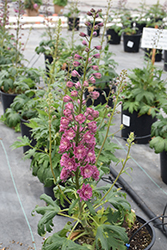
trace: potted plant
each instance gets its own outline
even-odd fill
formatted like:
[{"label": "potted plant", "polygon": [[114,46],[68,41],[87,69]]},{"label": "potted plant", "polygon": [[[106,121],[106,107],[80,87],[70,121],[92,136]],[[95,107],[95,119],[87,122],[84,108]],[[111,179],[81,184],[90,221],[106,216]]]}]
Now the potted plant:
[{"label": "potted plant", "polygon": [[78,15],[80,11],[78,8],[78,0],[73,0],[70,2],[69,9],[69,10],[67,14],[64,15],[67,17],[68,21],[68,30],[70,31],[75,30],[79,30],[80,17],[79,19]]},{"label": "potted plant", "polygon": [[28,16],[37,16],[39,13],[39,11],[38,11],[40,7],[42,4],[42,0],[24,0],[24,7],[26,11]]},{"label": "potted plant", "polygon": [[165,82],[161,77],[163,72],[161,69],[157,69],[152,63],[153,62],[148,61],[148,63],[142,68],[135,68],[132,70],[132,74],[128,74],[129,80],[122,93],[124,97],[122,105],[122,110],[121,121],[124,125],[125,128],[122,131],[122,137],[127,138],[130,131],[133,131],[136,137],[136,142],[143,144],[148,143],[151,138],[150,136],[151,132],[151,127],[152,123],[156,121],[156,113],[160,111],[161,106],[166,99]]},{"label": "potted plant", "polygon": [[157,121],[152,124],[151,131],[151,136],[152,138],[149,144],[151,148],[153,148],[155,153],[160,153],[160,162],[161,176],[162,180],[166,185],[167,183],[167,172],[166,168],[167,156],[167,125],[166,127],[167,121],[166,115],[167,113],[167,106],[165,103],[162,107],[162,112],[158,114],[157,115]]},{"label": "potted plant", "polygon": [[53,0],[54,8],[54,13],[57,14],[62,14],[65,6],[67,5],[68,1],[69,0]]}]

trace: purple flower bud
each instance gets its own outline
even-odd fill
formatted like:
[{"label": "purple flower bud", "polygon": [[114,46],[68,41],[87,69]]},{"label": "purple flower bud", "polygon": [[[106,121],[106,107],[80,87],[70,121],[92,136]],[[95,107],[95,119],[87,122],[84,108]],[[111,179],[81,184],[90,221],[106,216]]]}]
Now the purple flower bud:
[{"label": "purple flower bud", "polygon": [[98,71],[99,69],[100,68],[96,65],[94,65],[93,64],[92,69]]},{"label": "purple flower bud", "polygon": [[69,81],[66,83],[66,86],[70,88],[73,87],[74,83],[73,85],[73,82]]},{"label": "purple flower bud", "polygon": [[75,70],[74,69],[71,73],[72,76],[75,77],[81,77],[77,71]]},{"label": "purple flower bud", "polygon": [[85,33],[81,32],[80,33],[79,35],[82,37],[86,37],[87,35]]},{"label": "purple flower bud", "polygon": [[75,88],[77,89],[81,89],[81,85],[79,81],[76,83],[75,84]]},{"label": "purple flower bud", "polygon": [[102,23],[98,23],[99,28],[100,27],[103,27],[105,25]]},{"label": "purple flower bud", "polygon": [[91,26],[91,23],[88,21],[86,21],[85,24],[87,26]]},{"label": "purple flower bud", "polygon": [[74,61],[73,64],[74,67],[77,67],[81,64],[77,61]]},{"label": "purple flower bud", "polygon": [[80,55],[76,54],[74,56],[75,61],[76,60],[82,59],[82,57]]},{"label": "purple flower bud", "polygon": [[34,9],[37,9],[38,8],[38,4],[36,2],[33,6]]},{"label": "purple flower bud", "polygon": [[82,43],[84,46],[88,46],[87,42],[84,40],[83,39]]},{"label": "purple flower bud", "polygon": [[94,77],[93,76],[89,78],[89,81],[94,84],[96,81]]},{"label": "purple flower bud", "polygon": [[92,99],[96,100],[99,96],[101,94],[97,91],[93,91],[92,93],[91,91],[91,95]]},{"label": "purple flower bud", "polygon": [[102,46],[100,45],[93,47],[98,50],[101,50],[102,48]]},{"label": "purple flower bud", "polygon": [[99,16],[98,12],[95,17],[98,18]]},{"label": "purple flower bud", "polygon": [[88,81],[84,81],[84,85],[83,83],[84,87],[88,87],[89,85]]},{"label": "purple flower bud", "polygon": [[97,36],[97,32],[95,30],[93,33],[93,36]]},{"label": "purple flower bud", "polygon": [[89,52],[89,48],[87,46],[85,49],[86,52]]},{"label": "purple flower bud", "polygon": [[88,16],[92,16],[93,15],[89,10],[87,13]]},{"label": "purple flower bud", "polygon": [[100,79],[102,77],[101,73],[94,73],[93,75],[98,79]]},{"label": "purple flower bud", "polygon": [[98,24],[97,26],[96,24],[94,27],[94,30],[98,30],[99,28]]},{"label": "purple flower bud", "polygon": [[93,8],[91,8],[90,12],[91,12],[95,13],[95,9]]},{"label": "purple flower bud", "polygon": [[94,54],[93,57],[98,59],[99,57],[100,59],[100,54],[98,53],[96,54]]},{"label": "purple flower bud", "polygon": [[98,13],[103,11],[101,10],[103,9],[98,9],[97,11]]}]

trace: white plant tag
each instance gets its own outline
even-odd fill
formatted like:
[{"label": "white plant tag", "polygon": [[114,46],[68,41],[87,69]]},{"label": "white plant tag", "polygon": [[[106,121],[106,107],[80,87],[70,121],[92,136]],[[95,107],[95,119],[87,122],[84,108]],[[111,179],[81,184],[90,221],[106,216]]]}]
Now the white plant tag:
[{"label": "white plant tag", "polygon": [[128,126],[129,128],[130,124],[130,117],[126,115],[123,114],[123,125]]},{"label": "white plant tag", "polygon": [[132,48],[134,44],[134,42],[130,41],[128,41],[127,46],[128,47]]}]

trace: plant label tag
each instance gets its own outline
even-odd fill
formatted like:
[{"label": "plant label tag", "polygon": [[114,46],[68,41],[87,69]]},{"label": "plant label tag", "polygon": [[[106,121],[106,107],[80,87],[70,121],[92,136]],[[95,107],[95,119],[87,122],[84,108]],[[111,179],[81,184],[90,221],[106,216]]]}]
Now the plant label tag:
[{"label": "plant label tag", "polygon": [[128,41],[127,46],[127,47],[132,48],[134,44],[134,42],[130,41]]},{"label": "plant label tag", "polygon": [[128,126],[129,128],[130,124],[130,117],[126,115],[123,114],[123,125]]}]

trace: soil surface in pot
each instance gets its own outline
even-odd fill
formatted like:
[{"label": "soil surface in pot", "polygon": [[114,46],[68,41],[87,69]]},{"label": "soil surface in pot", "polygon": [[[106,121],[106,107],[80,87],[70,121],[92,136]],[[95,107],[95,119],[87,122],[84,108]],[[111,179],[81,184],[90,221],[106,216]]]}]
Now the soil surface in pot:
[{"label": "soil surface in pot", "polygon": [[[127,249],[132,250],[142,250],[146,249],[146,247],[150,244],[152,239],[151,236],[148,231],[146,227],[144,226],[132,239],[130,243],[130,247]],[[143,224],[136,220],[132,227],[130,228],[129,228],[125,225],[122,226],[126,228],[126,230],[129,240],[133,235]],[[84,243],[91,244],[92,246],[92,239],[91,239],[88,237],[85,236],[78,239],[77,241],[81,246]],[[112,250],[112,248],[110,249]]]}]

